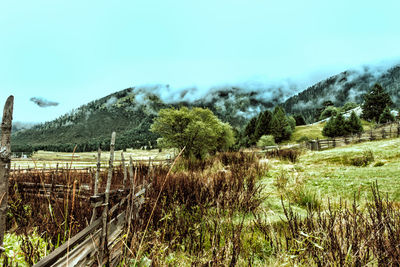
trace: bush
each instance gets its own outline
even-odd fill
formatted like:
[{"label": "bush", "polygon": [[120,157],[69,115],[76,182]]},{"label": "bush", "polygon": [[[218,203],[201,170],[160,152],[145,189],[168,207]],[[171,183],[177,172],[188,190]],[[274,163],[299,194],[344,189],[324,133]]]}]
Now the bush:
[{"label": "bush", "polygon": [[350,158],[348,156],[344,156],[343,159],[343,161],[345,164],[359,167],[363,167],[367,166],[372,162],[374,161],[374,156],[372,150],[364,150],[361,156],[357,156]]},{"label": "bush", "polygon": [[301,136],[300,138],[295,141],[298,143],[306,142],[310,141],[310,138],[306,136]]},{"label": "bush", "polygon": [[257,146],[263,148],[261,147],[271,146],[275,146],[276,144],[274,138],[274,136],[270,135],[265,135],[261,136],[261,137],[257,143]]},{"label": "bush", "polygon": [[281,149],[283,150],[278,149],[276,150],[266,152],[266,156],[269,157],[277,157],[281,159],[288,160],[293,163],[296,163],[301,153],[301,151],[296,149]]}]

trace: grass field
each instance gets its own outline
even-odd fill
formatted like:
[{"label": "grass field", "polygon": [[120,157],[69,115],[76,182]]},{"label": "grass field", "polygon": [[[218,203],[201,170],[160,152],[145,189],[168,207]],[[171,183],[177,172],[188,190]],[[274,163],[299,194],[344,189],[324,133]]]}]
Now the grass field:
[{"label": "grass field", "polygon": [[[24,159],[16,158],[12,159],[12,167],[24,169],[31,168],[43,168],[44,165],[47,168],[55,168],[58,163],[60,168],[68,165],[69,169],[72,162],[72,168],[76,168],[78,169],[82,168],[95,167],[97,162],[97,152],[69,153],[45,151],[40,150],[32,154],[31,158]],[[172,158],[177,154],[177,151],[173,149],[164,149],[160,153],[158,149],[149,150],[131,149],[127,149],[124,153],[125,160],[128,161],[130,156],[135,161],[143,161],[148,162],[150,158],[154,162],[163,161]],[[107,166],[110,155],[109,151],[103,151],[101,155],[101,162],[102,166]],[[120,164],[122,150],[115,151],[115,157],[116,165]]]},{"label": "grass field", "polygon": [[[355,199],[361,203],[371,199],[371,186],[376,180],[382,194],[393,201],[400,202],[400,138],[354,144],[324,151],[303,151],[297,163],[292,163],[286,160],[272,159],[264,160],[269,166],[269,174],[262,179],[261,183],[265,186],[264,195],[268,196],[264,206],[268,212],[270,221],[278,221],[283,215],[281,204],[281,195],[286,203],[291,202],[297,212],[304,215],[306,211],[306,205],[313,202],[324,207],[328,206],[328,199],[335,205],[342,201],[347,201],[349,205]],[[349,164],[349,159],[362,156],[367,151],[372,151],[375,160],[363,168]]]}]

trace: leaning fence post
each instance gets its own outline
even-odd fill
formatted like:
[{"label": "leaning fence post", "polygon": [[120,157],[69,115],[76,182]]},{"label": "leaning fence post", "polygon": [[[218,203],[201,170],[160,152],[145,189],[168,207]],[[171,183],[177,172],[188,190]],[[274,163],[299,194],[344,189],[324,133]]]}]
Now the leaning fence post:
[{"label": "leaning fence post", "polygon": [[[106,188],[105,193],[105,200],[103,205],[104,205],[102,216],[102,227],[101,242],[99,254],[99,258],[102,264],[104,258],[105,252],[106,254],[108,249],[107,244],[107,224],[108,214],[109,196],[113,171],[114,154],[115,140],[116,133],[114,131],[112,134],[110,146],[110,155],[108,172]],[[109,260],[108,258],[107,261]]]},{"label": "leaning fence post", "polygon": [[6,216],[8,200],[8,182],[10,169],[11,159],[11,135],[12,123],[14,96],[9,96],[5,104],[4,108],[2,121],[1,128],[2,133],[1,134],[0,157],[0,253],[4,251],[3,244],[4,239],[4,235],[6,228]]},{"label": "leaning fence post", "polygon": [[[96,170],[94,188],[94,196],[97,196],[98,194],[98,189],[99,179],[101,164],[101,150],[99,146],[98,150]],[[94,207],[93,209],[92,216],[90,221],[90,225],[96,218],[97,216],[97,207]]]},{"label": "leaning fence post", "polygon": [[121,152],[121,158],[123,169],[123,189],[126,189],[127,175],[127,168],[125,164],[125,160],[123,152]]}]

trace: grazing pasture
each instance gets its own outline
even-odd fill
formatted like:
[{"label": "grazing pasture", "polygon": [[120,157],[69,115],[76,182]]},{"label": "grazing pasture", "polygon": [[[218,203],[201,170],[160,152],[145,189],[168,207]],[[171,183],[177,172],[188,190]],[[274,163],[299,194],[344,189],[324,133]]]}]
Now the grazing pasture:
[{"label": "grazing pasture", "polygon": [[[319,151],[298,149],[277,153],[244,152],[220,153],[203,160],[178,159],[176,163],[154,164],[149,168],[147,159],[166,159],[174,151],[126,151],[125,160],[131,155],[136,155],[136,168],[135,185],[151,184],[134,221],[129,228],[128,234],[121,239],[124,249],[121,264],[135,264],[164,266],[219,265],[243,266],[310,265],[397,265],[400,257],[397,238],[400,234],[400,187],[399,175],[400,165],[400,138],[360,143]],[[9,232],[6,238],[6,245],[13,241],[20,246],[15,248],[7,247],[8,262],[18,259],[19,265],[36,262],[88,225],[93,210],[85,199],[92,194],[94,169],[81,170],[67,169],[48,170],[49,164],[59,162],[90,162],[94,168],[96,161],[92,158],[96,153],[75,153],[73,161],[71,153],[40,152],[32,156],[38,164],[46,163],[46,171],[41,169],[26,171],[17,168],[11,172]],[[18,181],[46,184],[56,181],[60,184],[75,186],[75,197],[68,189],[60,199],[39,198],[29,190],[18,191]],[[121,152],[115,152],[117,166],[113,172],[112,189],[123,187],[124,171],[119,162]],[[102,168],[99,193],[104,191],[107,170]],[[103,166],[107,166],[108,157],[104,156],[101,161]]]}]

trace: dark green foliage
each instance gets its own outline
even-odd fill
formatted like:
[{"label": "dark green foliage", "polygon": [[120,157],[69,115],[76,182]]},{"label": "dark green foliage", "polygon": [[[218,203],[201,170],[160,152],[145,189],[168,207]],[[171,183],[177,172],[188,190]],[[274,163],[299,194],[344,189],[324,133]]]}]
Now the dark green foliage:
[{"label": "dark green foliage", "polygon": [[210,153],[212,154],[218,151],[226,151],[236,142],[230,125],[222,122],[208,109],[196,108],[188,109],[186,106],[179,109],[172,108],[168,109],[161,109],[157,118],[154,119],[154,122],[151,126],[151,131],[162,136],[158,140],[158,145],[162,147],[184,149],[184,156],[189,157],[193,156],[197,158],[203,158]]},{"label": "dark green foliage", "polygon": [[348,119],[346,120],[342,114],[340,113],[336,116],[329,119],[325,125],[322,131],[322,135],[329,137],[334,137],[343,136],[349,134],[358,134],[363,132],[363,127],[361,121],[354,111],[353,111]]},{"label": "dark green foliage", "polygon": [[260,113],[257,119],[256,127],[254,133],[254,137],[257,141],[258,140],[264,135],[267,135],[271,133],[271,126],[272,114],[269,110],[263,111],[265,112]]},{"label": "dark green foliage", "polygon": [[271,123],[271,132],[274,137],[276,142],[281,142],[281,141],[289,139],[292,133],[292,130],[288,122],[288,120],[282,107],[278,106],[274,108],[273,117]]},{"label": "dark green foliage", "polygon": [[292,133],[295,129],[296,125],[296,121],[293,116],[289,116],[287,117],[288,123],[292,131]]},{"label": "dark green foliage", "polygon": [[342,114],[339,114],[335,117],[331,117],[325,125],[322,131],[323,136],[332,137],[343,136],[347,134],[348,134],[348,132],[346,128],[346,121]]},{"label": "dark green foliage", "polygon": [[347,132],[353,134],[358,134],[363,132],[363,127],[360,119],[353,110],[349,118],[346,122],[346,123],[345,127]]},{"label": "dark green foliage", "polygon": [[306,125],[306,122],[303,115],[301,114],[297,114],[293,115],[293,116],[296,122],[296,126]]},{"label": "dark green foliage", "polygon": [[321,120],[332,117],[333,116],[337,116],[338,112],[339,113],[337,109],[333,106],[330,106],[326,107],[324,111],[321,114],[319,118],[319,120]]},{"label": "dark green foliage", "polygon": [[386,123],[395,121],[395,117],[391,114],[391,111],[389,107],[387,105],[386,107],[383,111],[381,115],[379,117],[379,123]]},{"label": "dark green foliage", "polygon": [[335,125],[336,125],[334,116],[333,118],[332,116],[326,123],[322,131],[322,134],[327,137],[333,137],[337,136],[336,134],[336,130]]},{"label": "dark green foliage", "polygon": [[[400,107],[400,91],[398,85],[400,82],[400,66],[396,65],[380,76],[376,76],[376,72],[366,69],[362,72],[351,71],[346,71],[315,84],[298,94],[287,99],[282,105],[288,113],[293,114],[301,113],[309,124],[318,120],[321,113],[326,107],[321,105],[324,100],[331,99],[334,105],[338,107],[345,105],[346,102],[352,101],[356,103],[363,103],[362,95],[367,93],[373,83],[378,83],[383,86],[395,102],[396,108]],[[321,110],[317,110],[320,106]]]},{"label": "dark green foliage", "polygon": [[358,104],[353,102],[347,102],[343,105],[342,110],[344,112],[345,112],[355,108],[358,107]]},{"label": "dark green foliage", "polygon": [[366,120],[378,122],[381,114],[382,114],[386,106],[390,106],[389,107],[393,105],[393,103],[390,96],[384,89],[380,84],[375,84],[368,93],[363,96],[364,102],[362,105],[363,112],[362,117],[366,119]]}]

